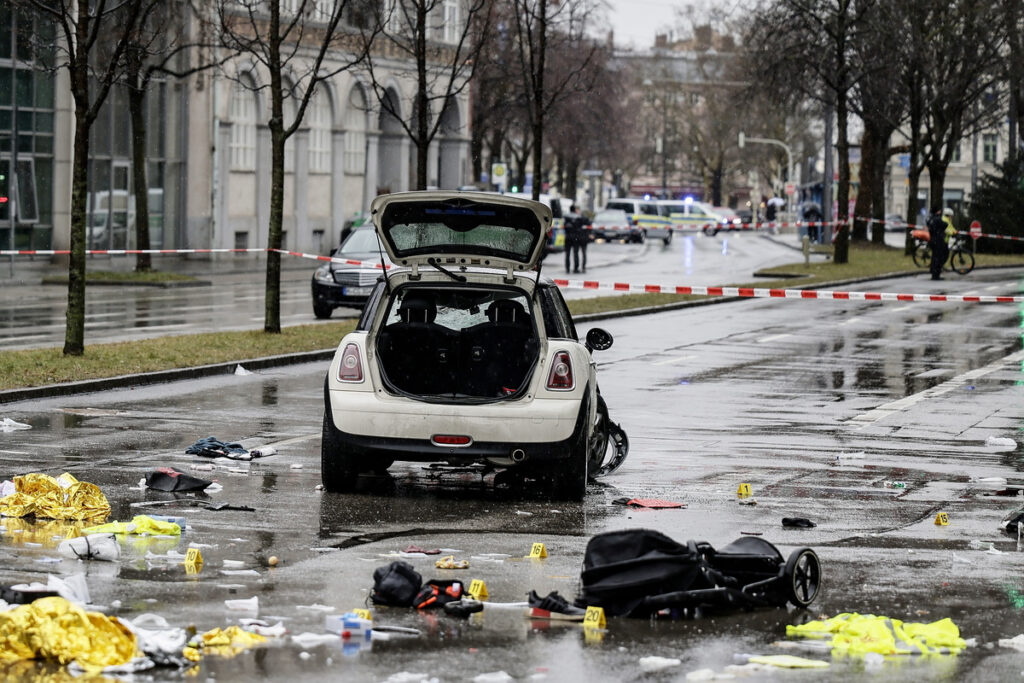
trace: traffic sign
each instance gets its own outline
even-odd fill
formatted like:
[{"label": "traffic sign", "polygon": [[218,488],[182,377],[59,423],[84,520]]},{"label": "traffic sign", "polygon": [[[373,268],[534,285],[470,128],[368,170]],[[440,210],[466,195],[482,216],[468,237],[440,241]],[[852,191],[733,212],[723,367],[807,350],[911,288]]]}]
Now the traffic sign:
[{"label": "traffic sign", "polygon": [[493,184],[497,185],[502,189],[506,188],[508,177],[506,164],[500,162],[496,162],[491,164],[491,176]]},{"label": "traffic sign", "polygon": [[980,221],[974,220],[969,227],[969,233],[972,238],[976,239],[980,237],[982,233],[982,227]]},{"label": "traffic sign", "polygon": [[785,194],[790,195],[794,195],[796,191],[796,187],[794,183],[786,183],[785,188]]}]

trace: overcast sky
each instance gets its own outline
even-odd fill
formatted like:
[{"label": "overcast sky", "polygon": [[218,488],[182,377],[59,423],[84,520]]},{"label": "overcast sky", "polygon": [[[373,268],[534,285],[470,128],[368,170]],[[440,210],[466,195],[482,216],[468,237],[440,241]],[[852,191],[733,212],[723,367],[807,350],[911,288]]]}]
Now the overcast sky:
[{"label": "overcast sky", "polygon": [[655,33],[664,33],[674,26],[676,21],[675,9],[684,4],[678,0],[608,0],[611,10],[609,19],[614,32],[616,44],[625,47],[630,44],[639,49],[648,48],[653,45]]}]

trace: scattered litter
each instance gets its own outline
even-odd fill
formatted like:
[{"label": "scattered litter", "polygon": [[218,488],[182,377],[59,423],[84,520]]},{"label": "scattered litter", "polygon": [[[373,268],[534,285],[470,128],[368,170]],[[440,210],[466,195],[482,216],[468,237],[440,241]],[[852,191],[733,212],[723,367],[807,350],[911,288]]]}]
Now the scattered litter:
[{"label": "scattered litter", "polygon": [[525,516],[531,516],[534,514],[531,512],[519,510],[516,510],[515,513],[516,515]]},{"label": "scattered litter", "polygon": [[752,498],[743,498],[738,500],[739,505],[750,506],[757,506],[757,501]]},{"label": "scattered litter", "polygon": [[205,492],[208,493],[215,493],[219,492],[223,490],[223,486],[219,483],[213,482],[206,487]]},{"label": "scattered litter", "polygon": [[327,612],[331,612],[336,610],[336,608],[332,606],[316,603],[309,605],[297,605],[296,608],[301,610],[318,611]]},{"label": "scattered litter", "polygon": [[312,648],[324,644],[331,644],[339,642],[341,638],[336,634],[323,634],[307,632],[290,636],[291,641],[303,649]]},{"label": "scattered litter", "polygon": [[130,621],[124,622],[137,637],[139,648],[156,663],[162,665],[180,665],[185,663],[182,659],[180,653],[186,643],[187,637],[185,630],[181,628],[172,628],[164,617],[150,613],[144,613]]},{"label": "scattered litter", "polygon": [[345,639],[355,638],[370,639],[373,625],[372,620],[359,617],[356,613],[351,612],[340,615],[324,615],[324,631],[342,636]]},{"label": "scattered litter", "polygon": [[863,460],[866,456],[864,452],[860,451],[861,452],[847,453],[843,452],[835,455],[835,461],[859,460]]},{"label": "scattered litter", "polygon": [[181,536],[181,527],[176,523],[162,521],[146,515],[137,515],[129,522],[113,522],[83,529],[82,534],[125,534],[145,536]]},{"label": "scattered litter", "polygon": [[146,475],[145,482],[147,487],[156,490],[170,492],[200,491],[209,488],[213,482],[188,475],[170,467],[162,467]]},{"label": "scattered litter", "polygon": [[293,463],[290,465],[290,469],[301,469],[303,468],[303,464],[301,463]]},{"label": "scattered litter", "polygon": [[999,639],[998,642],[999,647],[1008,648],[1023,652],[1024,652],[1024,633],[1023,633],[1009,639]]},{"label": "scattered litter", "polygon": [[234,560],[226,559],[222,561],[222,566],[226,568],[241,568],[245,566],[245,562],[240,560]]},{"label": "scattered litter", "polygon": [[764,532],[744,531],[740,531],[741,536],[742,535],[753,536],[762,536]]},{"label": "scattered litter", "polygon": [[220,574],[228,576],[260,576],[259,572],[253,569],[221,569]]},{"label": "scattered litter", "polygon": [[1024,526],[1024,508],[1018,508],[1006,516],[1000,523],[1001,528],[1007,533],[1020,539],[1021,537],[1021,531]]},{"label": "scattered litter", "polygon": [[314,552],[323,553],[328,553],[337,551],[340,549],[333,547],[313,547],[309,549]]},{"label": "scattered litter", "polygon": [[999,555],[1003,554],[1003,552],[995,548],[994,546],[990,546],[985,552],[987,553],[985,554]]},{"label": "scattered litter", "polygon": [[441,553],[441,549],[423,549],[419,547],[414,545],[410,545],[404,550],[400,553],[411,554],[436,555]]},{"label": "scattered litter", "polygon": [[830,639],[833,654],[863,655],[871,651],[883,655],[928,654],[955,654],[966,648],[966,643],[960,636],[959,629],[951,619],[947,618],[930,623],[913,623],[882,616],[843,613],[829,619],[809,622],[799,625],[786,625],[787,636],[826,639]]},{"label": "scattered litter", "polygon": [[909,483],[902,481],[889,481],[887,480],[882,482],[883,488],[896,489],[905,489],[909,487]]},{"label": "scattered litter", "polygon": [[172,549],[163,554],[159,554],[147,551],[144,557],[148,562],[160,562],[162,561],[176,563],[184,562],[186,555]]},{"label": "scattered litter", "polygon": [[317,484],[314,488],[316,489],[314,490],[320,491],[324,490],[324,488],[323,484]]},{"label": "scattered litter", "polygon": [[246,376],[253,375],[254,373],[246,369],[241,365],[237,365],[233,374],[237,376]]},{"label": "scattered litter", "polygon": [[[304,661],[308,660],[312,658],[312,654],[309,653],[309,652],[303,651],[299,653],[299,658]],[[248,373],[246,374],[250,374],[252,373]]]},{"label": "scattered litter", "polygon": [[206,549],[216,548],[218,546],[215,544],[210,544],[194,542],[190,542],[188,545],[189,548]]},{"label": "scattered litter", "polygon": [[287,630],[283,623],[279,621],[275,624],[271,625],[265,620],[247,618],[243,618],[238,620],[240,625],[244,630],[270,638],[279,638],[287,635]]},{"label": "scattered litter", "polygon": [[8,496],[13,495],[16,491],[15,483],[10,480],[5,480],[2,482],[0,482],[0,498],[4,498]]},{"label": "scattered litter", "polygon": [[665,670],[682,664],[681,660],[677,658],[669,658],[657,656],[649,656],[640,658],[639,663],[641,670],[646,673],[651,673]]},{"label": "scattered litter", "polygon": [[203,654],[227,656],[232,656],[252,647],[266,642],[266,638],[258,634],[247,631],[238,626],[231,626],[225,629],[216,628],[212,630],[193,637],[183,652],[184,656],[192,661],[198,661]]},{"label": "scattered litter", "polygon": [[100,489],[92,483],[79,481],[69,473],[65,473],[56,478],[42,473],[33,473],[14,477],[13,482],[15,492],[0,499],[0,515],[7,517],[24,517],[32,515],[41,518],[77,521],[103,519],[110,513],[110,505]]},{"label": "scattered litter", "polygon": [[0,633],[4,634],[4,659],[51,659],[62,663],[76,661],[82,666],[99,668],[126,664],[134,659],[137,653],[137,638],[118,618],[108,617],[98,612],[89,612],[62,597],[46,597],[0,614]]},{"label": "scattered litter", "polygon": [[224,603],[226,608],[230,610],[246,611],[257,612],[259,609],[259,601],[258,596],[253,596],[252,598],[246,599],[225,600]]},{"label": "scattered litter", "polygon": [[[243,474],[248,475],[251,470],[240,468],[233,467],[226,470],[230,473],[239,474]],[[212,465],[211,468],[212,470]]]},{"label": "scattered litter", "polygon": [[193,464],[188,467],[192,470],[197,471],[214,471],[215,467],[211,464]]},{"label": "scattered litter", "polygon": [[70,559],[89,560],[117,561],[120,556],[120,547],[113,533],[96,533],[64,540],[58,545],[57,552],[62,556]]},{"label": "scattered litter", "polygon": [[0,432],[7,433],[19,430],[26,430],[31,429],[31,425],[23,423],[21,423],[5,417],[1,423],[0,421]]},{"label": "scattered litter", "polygon": [[751,663],[780,668],[795,668],[808,669],[827,668],[831,665],[825,661],[800,657],[792,655],[765,655],[761,656],[747,656],[747,663]]},{"label": "scattered litter", "polygon": [[276,567],[278,565],[279,561],[278,557],[276,556],[270,556],[267,560],[267,564],[272,567]]},{"label": "scattered litter", "polygon": [[503,670],[498,672],[481,673],[473,678],[474,683],[507,683],[516,679]]},{"label": "scattered litter", "polygon": [[468,560],[455,560],[453,554],[440,559],[435,562],[435,567],[441,569],[448,569],[452,570],[463,569],[467,569],[471,566]]},{"label": "scattered litter", "polygon": [[817,526],[817,524],[806,518],[798,517],[784,517],[782,520],[782,526],[790,528],[813,528]]},{"label": "scattered litter", "polygon": [[686,508],[688,504],[659,499],[637,498],[622,497],[612,501],[613,504],[634,507],[651,508],[655,509],[668,508]]},{"label": "scattered litter", "polygon": [[48,557],[40,558],[33,560],[37,563],[48,564],[54,564],[59,563],[62,561],[60,558]]},{"label": "scattered litter", "polygon": [[250,449],[249,453],[252,458],[258,458],[265,457],[273,455],[277,453],[277,449],[273,446],[265,446],[255,449]]},{"label": "scattered litter", "polygon": [[1009,438],[989,436],[985,441],[985,446],[991,448],[1007,449],[1011,450],[1016,448],[1017,444],[1015,440]]},{"label": "scattered litter", "polygon": [[953,563],[958,562],[966,564],[973,564],[973,560],[966,558],[960,556],[955,553],[952,553],[952,559]]}]

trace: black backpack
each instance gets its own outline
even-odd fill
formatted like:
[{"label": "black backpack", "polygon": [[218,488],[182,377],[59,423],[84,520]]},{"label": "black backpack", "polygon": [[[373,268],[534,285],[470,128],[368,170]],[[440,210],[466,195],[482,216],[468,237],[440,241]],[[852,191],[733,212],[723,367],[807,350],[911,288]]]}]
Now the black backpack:
[{"label": "black backpack", "polygon": [[420,591],[422,584],[422,577],[411,565],[403,561],[394,561],[390,565],[377,568],[374,572],[374,585],[370,597],[373,604],[404,607],[412,606],[414,600]]},{"label": "black backpack", "polygon": [[575,604],[580,607],[601,606],[608,616],[643,616],[645,598],[689,589],[700,580],[701,558],[694,543],[681,544],[659,532],[646,529],[632,529],[604,533],[594,536],[587,545],[581,577],[582,590]]}]

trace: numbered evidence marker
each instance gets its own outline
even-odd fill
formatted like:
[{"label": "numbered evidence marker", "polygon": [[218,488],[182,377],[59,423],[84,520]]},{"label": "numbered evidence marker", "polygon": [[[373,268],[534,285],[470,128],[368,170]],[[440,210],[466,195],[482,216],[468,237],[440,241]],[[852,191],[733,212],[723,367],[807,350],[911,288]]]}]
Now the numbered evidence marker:
[{"label": "numbered evidence marker", "polygon": [[547,558],[548,554],[544,543],[533,543],[531,549],[530,553],[529,558],[534,559],[538,559]]},{"label": "numbered evidence marker", "polygon": [[480,601],[485,601],[490,597],[484,581],[479,579],[473,579],[470,584],[468,591],[469,594],[472,599]]},{"label": "numbered evidence marker", "polygon": [[585,628],[589,628],[602,629],[606,628],[606,618],[602,607],[594,606],[588,606],[582,623]]},{"label": "numbered evidence marker", "polygon": [[934,525],[945,526],[949,525],[948,513],[943,512],[939,512],[935,518]]},{"label": "numbered evidence marker", "polygon": [[202,569],[203,563],[203,559],[198,548],[189,548],[184,561],[184,565],[187,573],[192,574],[197,573]]},{"label": "numbered evidence marker", "polygon": [[750,485],[747,483],[740,483],[737,492],[737,497],[748,497],[752,495],[752,491]]}]

